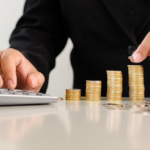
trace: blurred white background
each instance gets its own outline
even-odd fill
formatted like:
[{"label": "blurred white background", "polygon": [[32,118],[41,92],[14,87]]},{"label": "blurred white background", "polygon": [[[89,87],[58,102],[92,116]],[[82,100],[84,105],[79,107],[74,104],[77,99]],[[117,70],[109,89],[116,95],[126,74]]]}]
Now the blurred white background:
[{"label": "blurred white background", "polygon": [[[50,76],[49,86],[47,92],[48,93],[52,95],[61,96],[64,94],[66,88],[72,88],[73,76],[72,67],[71,69],[70,60],[70,52],[73,46],[71,40],[68,40],[68,42],[65,48],[61,54],[57,57],[56,62],[56,67],[51,71]],[[9,47],[9,38],[12,31],[15,27],[17,20],[19,19],[23,12],[23,9],[25,0],[0,0],[0,21],[1,19],[0,28],[0,50],[3,50]]]}]

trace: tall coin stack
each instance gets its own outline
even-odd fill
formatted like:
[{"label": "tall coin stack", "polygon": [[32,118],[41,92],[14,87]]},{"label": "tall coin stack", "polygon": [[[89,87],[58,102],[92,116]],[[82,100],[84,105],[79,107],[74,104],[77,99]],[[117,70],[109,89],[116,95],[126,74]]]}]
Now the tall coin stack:
[{"label": "tall coin stack", "polygon": [[139,65],[128,65],[129,79],[129,89],[130,87],[129,93],[129,97],[131,101],[139,101],[144,100],[145,95],[144,92],[145,94],[144,78],[144,71],[143,66]]},{"label": "tall coin stack", "polygon": [[118,101],[122,100],[122,93],[123,89],[122,82],[123,82],[122,73],[121,71],[107,71],[107,100]]},{"label": "tall coin stack", "polygon": [[76,101],[81,100],[81,90],[79,89],[66,89],[66,100],[72,100]]},{"label": "tall coin stack", "polygon": [[93,81],[87,80],[86,83],[86,98],[84,99],[92,101],[97,101],[101,100],[101,92],[102,82],[100,81]]}]

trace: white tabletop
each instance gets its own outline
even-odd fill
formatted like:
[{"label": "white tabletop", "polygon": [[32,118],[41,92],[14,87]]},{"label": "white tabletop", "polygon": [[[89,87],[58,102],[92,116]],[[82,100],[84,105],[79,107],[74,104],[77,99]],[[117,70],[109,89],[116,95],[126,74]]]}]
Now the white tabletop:
[{"label": "white tabletop", "polygon": [[0,107],[0,150],[146,150],[150,149],[150,115],[137,114],[132,110],[107,110],[100,105],[105,101],[99,102],[93,102],[81,101],[77,102],[69,101],[60,101],[56,104],[44,105],[26,106]]}]

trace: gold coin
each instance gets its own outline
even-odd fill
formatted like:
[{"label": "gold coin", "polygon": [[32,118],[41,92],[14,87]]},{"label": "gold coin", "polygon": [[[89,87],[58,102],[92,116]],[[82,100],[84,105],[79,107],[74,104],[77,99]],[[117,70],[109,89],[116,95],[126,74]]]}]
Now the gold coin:
[{"label": "gold coin", "polygon": [[86,95],[86,97],[90,98],[94,97],[92,98],[100,98],[102,96],[100,95]]},{"label": "gold coin", "polygon": [[144,82],[144,77],[140,77],[132,76],[134,77],[129,77],[129,81],[132,80],[143,80]]},{"label": "gold coin", "polygon": [[102,99],[86,99],[84,100],[91,101],[100,101]]},{"label": "gold coin", "polygon": [[121,98],[122,96],[122,94],[118,95],[107,95],[107,98]]},{"label": "gold coin", "polygon": [[66,97],[81,97],[81,94],[71,94],[73,95],[70,94],[66,94]]},{"label": "gold coin", "polygon": [[141,77],[134,76],[136,77],[132,76],[134,77],[129,77],[129,80],[144,80],[144,77],[139,76]]},{"label": "gold coin", "polygon": [[143,66],[141,65],[126,65],[130,68],[143,68]]},{"label": "gold coin", "polygon": [[101,97],[87,97],[84,99],[89,100],[101,100]]},{"label": "gold coin", "polygon": [[129,98],[144,98],[146,96],[130,96],[129,94]]},{"label": "gold coin", "polygon": [[128,91],[133,92],[145,92],[145,90],[143,89],[131,89]]},{"label": "gold coin", "polygon": [[132,72],[128,72],[129,76],[142,76],[143,78],[143,71],[139,72],[133,71]]},{"label": "gold coin", "polygon": [[145,89],[145,86],[143,85],[139,86],[131,86],[130,89]]},{"label": "gold coin", "polygon": [[112,85],[110,84],[114,85],[117,84],[118,85],[122,85],[122,82],[108,82],[106,83]]},{"label": "gold coin", "polygon": [[78,101],[82,99],[79,98],[66,98],[66,100]]},{"label": "gold coin", "polygon": [[101,90],[96,90],[92,89],[94,90],[90,89],[88,90],[86,90],[86,92],[97,93],[101,93]]},{"label": "gold coin", "polygon": [[129,84],[130,82],[134,82],[137,83],[135,82],[139,83],[138,82],[142,83],[140,82],[144,83],[144,80],[138,80],[134,79],[136,80],[129,80]]},{"label": "gold coin", "polygon": [[86,88],[97,89],[101,89],[103,87],[101,86],[87,86],[86,84]]},{"label": "gold coin", "polygon": [[133,73],[137,72],[135,73],[140,72],[142,72],[140,73],[144,72],[144,69],[128,69],[128,72],[130,73],[134,72]]},{"label": "gold coin", "polygon": [[123,76],[122,73],[107,73],[107,76]]},{"label": "gold coin", "polygon": [[86,86],[86,89],[91,89],[100,90],[102,88],[100,87],[90,87]]},{"label": "gold coin", "polygon": [[94,84],[90,85],[91,84],[86,84],[86,87],[90,87],[93,88],[91,87],[96,88],[101,88],[102,86],[103,85],[98,85]]},{"label": "gold coin", "polygon": [[114,91],[107,91],[107,95],[120,94],[122,94],[122,91],[116,91],[118,92]]},{"label": "gold coin", "polygon": [[108,97],[107,95],[107,99],[122,99],[122,96],[115,96],[109,97],[111,96]]},{"label": "gold coin", "polygon": [[117,83],[122,84],[122,80],[109,80],[108,78],[107,83]]},{"label": "gold coin", "polygon": [[129,80],[129,84],[131,82],[138,82],[136,83],[140,82],[144,83],[144,80],[132,79],[134,80]]},{"label": "gold coin", "polygon": [[87,85],[86,83],[86,87],[91,88],[101,88],[102,86],[101,85],[97,86],[99,85]]},{"label": "gold coin", "polygon": [[133,84],[129,83],[130,88],[131,87],[134,86],[138,86],[136,87],[140,86],[139,87],[143,85],[144,84],[139,84],[141,83],[137,84],[131,83]]},{"label": "gold coin", "polygon": [[88,94],[90,95],[86,94],[86,97],[101,97],[100,93],[99,95],[94,95],[90,94],[92,95]]},{"label": "gold coin", "polygon": [[107,95],[111,95],[116,94],[122,95],[122,91],[117,92],[113,91],[107,91]]},{"label": "gold coin", "polygon": [[86,90],[86,92],[91,93],[101,93],[101,90]]},{"label": "gold coin", "polygon": [[144,83],[142,82],[134,83],[136,82],[129,82],[129,85],[133,86],[131,85],[140,86],[144,85]]},{"label": "gold coin", "polygon": [[135,90],[129,90],[129,92],[138,92],[136,93],[140,92],[143,92],[144,94],[145,90],[133,89]]},{"label": "gold coin", "polygon": [[65,99],[68,101],[80,101],[80,99]]},{"label": "gold coin", "polygon": [[107,99],[122,99],[122,97],[120,96],[118,97],[107,97]]},{"label": "gold coin", "polygon": [[135,70],[139,70],[140,71],[145,69],[143,68],[128,68],[129,71]]},{"label": "gold coin", "polygon": [[141,72],[137,71],[128,71],[129,76],[139,76],[143,77],[143,72],[145,71],[139,71]]},{"label": "gold coin", "polygon": [[108,91],[123,91],[123,88],[112,88],[108,87],[107,90]]},{"label": "gold coin", "polygon": [[129,90],[129,93],[145,93],[145,90]]},{"label": "gold coin", "polygon": [[144,68],[137,67],[133,68],[134,67],[128,67],[128,70],[144,70]]},{"label": "gold coin", "polygon": [[120,85],[116,85],[118,84],[114,85],[109,85],[111,84],[108,85],[107,83],[107,87],[110,88],[120,88],[121,90],[122,86]]},{"label": "gold coin", "polygon": [[111,86],[115,87],[116,85],[119,86],[123,86],[123,84],[122,83],[112,82],[107,82],[108,87],[109,86]]},{"label": "gold coin", "polygon": [[77,96],[66,96],[66,99],[81,99],[81,97],[79,96],[75,97]]},{"label": "gold coin", "polygon": [[129,97],[130,100],[144,100],[146,98],[142,97],[144,98],[131,98]]},{"label": "gold coin", "polygon": [[96,80],[86,80],[87,83],[101,83],[99,84],[103,83],[99,80],[100,81]]},{"label": "gold coin", "polygon": [[77,94],[66,94],[66,96],[71,97],[69,96],[73,96],[77,97],[81,96],[81,93]]},{"label": "gold coin", "polygon": [[122,97],[122,93],[121,95],[111,95],[113,96],[107,95],[107,98],[121,98]]},{"label": "gold coin", "polygon": [[110,70],[105,71],[109,74],[109,73],[118,74],[122,74],[122,71],[118,71]]},{"label": "gold coin", "polygon": [[86,83],[87,86],[101,86],[102,82],[100,81],[91,81],[87,80]]},{"label": "gold coin", "polygon": [[129,83],[144,83],[144,81],[142,80],[129,80]]},{"label": "gold coin", "polygon": [[141,99],[145,97],[143,96],[130,96],[129,94],[129,98],[136,99]]},{"label": "gold coin", "polygon": [[137,94],[146,93],[143,91],[129,91],[130,94],[134,93],[132,94]]},{"label": "gold coin", "polygon": [[95,97],[96,98],[97,97],[101,97],[101,95],[87,95],[86,93],[86,97]]},{"label": "gold coin", "polygon": [[107,75],[107,79],[115,79],[122,80],[124,78],[121,76],[111,76]]},{"label": "gold coin", "polygon": [[144,97],[146,95],[144,94],[137,94],[139,95],[135,94],[129,94],[129,97]]},{"label": "gold coin", "polygon": [[86,91],[86,96],[101,96],[101,93],[87,93]]},{"label": "gold coin", "polygon": [[66,89],[66,93],[68,94],[77,93],[81,93],[81,89]]},{"label": "gold coin", "polygon": [[118,77],[118,78],[122,78],[124,76],[120,75],[116,74],[116,75],[111,74],[107,74],[107,77],[113,78]]},{"label": "gold coin", "polygon": [[117,94],[122,94],[122,91],[107,91],[107,94],[112,94],[110,95]]},{"label": "gold coin", "polygon": [[93,95],[100,95],[102,93],[100,92],[87,92],[86,90],[86,94]]}]

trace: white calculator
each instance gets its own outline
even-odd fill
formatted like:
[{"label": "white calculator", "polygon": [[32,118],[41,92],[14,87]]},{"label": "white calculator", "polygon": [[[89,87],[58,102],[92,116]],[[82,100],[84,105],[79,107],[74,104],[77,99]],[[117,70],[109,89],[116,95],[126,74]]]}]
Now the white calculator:
[{"label": "white calculator", "polygon": [[57,102],[59,98],[55,96],[51,96],[47,94],[40,93],[36,93],[32,91],[22,90],[17,89],[11,90],[6,89],[2,88],[4,89],[0,89],[0,105],[20,105],[37,104],[42,104],[55,103]]}]

